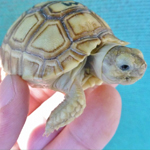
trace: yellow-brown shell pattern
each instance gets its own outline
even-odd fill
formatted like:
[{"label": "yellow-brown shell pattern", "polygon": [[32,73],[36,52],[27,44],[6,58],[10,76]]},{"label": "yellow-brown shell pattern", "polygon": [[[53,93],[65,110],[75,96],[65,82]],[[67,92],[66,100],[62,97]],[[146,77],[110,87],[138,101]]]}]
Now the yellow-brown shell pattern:
[{"label": "yellow-brown shell pattern", "polygon": [[77,66],[81,62],[89,55],[90,55],[92,50],[102,43],[102,35],[106,35],[108,33],[113,35],[108,25],[99,17],[94,13],[80,3],[72,1],[55,1],[53,2],[49,2],[43,3],[36,5],[32,8],[27,11],[11,26],[6,35],[2,47],[1,55],[3,68],[9,74],[16,74],[20,75],[24,79],[30,81],[36,80],[40,82],[45,82],[49,80],[57,77],[69,71]]}]

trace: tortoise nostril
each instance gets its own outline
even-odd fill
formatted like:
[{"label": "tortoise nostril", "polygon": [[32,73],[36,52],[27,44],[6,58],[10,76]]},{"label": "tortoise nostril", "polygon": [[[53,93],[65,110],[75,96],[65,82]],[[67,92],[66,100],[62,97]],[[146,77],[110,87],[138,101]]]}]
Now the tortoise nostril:
[{"label": "tortoise nostril", "polygon": [[124,64],[125,65],[123,65],[119,68],[123,71],[125,71],[129,70],[130,67],[129,66]]}]

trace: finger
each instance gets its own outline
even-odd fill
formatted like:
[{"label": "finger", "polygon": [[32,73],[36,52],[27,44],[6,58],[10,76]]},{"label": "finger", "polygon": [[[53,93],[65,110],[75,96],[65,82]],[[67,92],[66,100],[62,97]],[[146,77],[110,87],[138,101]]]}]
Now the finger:
[{"label": "finger", "polygon": [[[6,77],[6,73],[3,71],[1,61],[1,57],[0,60],[0,84],[5,77]],[[1,47],[0,50],[1,52]]]},{"label": "finger", "polygon": [[116,88],[118,85],[119,84],[111,84],[112,87]]},{"label": "finger", "polygon": [[44,147],[56,137],[63,129],[64,128],[61,128],[57,131],[55,131],[48,137],[43,136],[43,134],[45,131],[45,124],[43,124],[35,128],[35,130],[31,133],[28,143],[27,149],[43,149],[43,147]]},{"label": "finger", "polygon": [[2,82],[1,71],[1,64],[0,67],[0,84]]},{"label": "finger", "polygon": [[89,94],[86,91],[87,102],[87,106],[83,114],[64,129],[52,142],[47,145],[44,149],[74,149],[72,148],[81,149],[103,149],[105,146],[110,140],[114,134],[118,126],[120,118],[121,110],[121,100],[120,96],[117,91],[112,87],[107,85],[103,85],[95,89],[95,91]]},{"label": "finger", "polygon": [[2,66],[1,55],[2,50],[0,46],[0,82],[0,84],[2,79],[1,78],[2,78],[1,75],[1,70]]},{"label": "finger", "polygon": [[103,85],[107,85],[111,86],[115,88],[119,85],[117,84],[109,84],[103,83]]},{"label": "finger", "polygon": [[20,150],[18,143],[17,143],[10,149],[13,150]]},{"label": "finger", "polygon": [[0,143],[1,149],[11,149],[11,147],[15,144],[21,130],[24,124],[28,112],[29,94],[29,90],[27,85],[20,77],[16,76],[10,76],[8,75],[3,81],[0,86]]},{"label": "finger", "polygon": [[36,109],[46,100],[52,96],[55,92],[55,91],[48,89],[33,88],[30,87],[30,103],[29,107],[30,105],[29,110],[29,114],[30,114]]}]

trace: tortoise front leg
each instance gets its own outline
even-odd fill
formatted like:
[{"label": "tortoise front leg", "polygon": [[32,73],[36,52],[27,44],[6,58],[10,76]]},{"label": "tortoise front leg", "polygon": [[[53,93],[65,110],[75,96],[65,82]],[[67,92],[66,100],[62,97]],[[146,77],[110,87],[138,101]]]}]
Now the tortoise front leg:
[{"label": "tortoise front leg", "polygon": [[72,121],[77,117],[82,114],[83,111],[86,105],[85,97],[84,92],[81,86],[77,80],[75,80],[71,86],[69,91],[68,92],[65,97],[65,99],[57,108],[53,110],[47,121],[44,135],[48,136],[49,134],[55,130],[58,130],[59,128],[64,126],[68,124]]}]

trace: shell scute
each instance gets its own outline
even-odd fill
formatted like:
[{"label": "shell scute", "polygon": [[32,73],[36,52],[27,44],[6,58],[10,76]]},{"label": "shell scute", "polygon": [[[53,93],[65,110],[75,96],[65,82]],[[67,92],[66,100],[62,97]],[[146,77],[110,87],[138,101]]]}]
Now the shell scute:
[{"label": "shell scute", "polygon": [[47,7],[44,7],[43,11],[49,16],[57,17],[61,17],[68,13],[69,13],[75,10],[83,9],[87,9],[86,7],[81,4],[77,2],[71,1],[65,1],[63,2],[55,2],[51,4],[46,6]]},{"label": "shell scute", "polygon": [[24,52],[23,54],[22,63],[22,77],[23,79],[28,81],[29,80],[34,81],[35,79],[39,80],[37,79],[41,79],[42,73],[43,64],[43,60],[40,58],[30,54],[28,54]]},{"label": "shell scute", "polygon": [[101,40],[98,38],[88,38],[81,40],[73,43],[72,47],[74,50],[75,48],[77,52],[80,53],[85,54],[83,55],[89,56],[91,54],[92,50],[94,50],[97,46],[101,44]]},{"label": "shell scute", "polygon": [[62,74],[63,74],[62,70],[59,65],[57,59],[52,59],[54,60],[47,60],[45,61],[45,65],[43,74],[42,79],[45,81],[50,80],[54,78],[56,78],[56,76],[58,76]]},{"label": "shell scute", "polygon": [[62,26],[60,21],[58,20],[48,20],[39,30],[38,32],[31,41],[28,46],[27,49],[28,52],[31,53],[41,56],[43,58],[48,59],[53,58],[60,54],[66,49],[70,46],[70,42],[67,36],[65,31]]},{"label": "shell scute", "polygon": [[[67,72],[73,68],[74,68],[82,61],[84,61],[82,60],[86,57],[84,55],[80,55],[77,53],[76,53],[70,49],[64,53],[62,53],[64,54],[57,57],[57,58],[59,62],[60,62],[63,69],[64,70]],[[70,63],[71,61],[71,65]]]},{"label": "shell scute", "polygon": [[4,45],[3,43],[2,48],[6,51],[4,51],[1,53],[2,57],[1,55],[2,59],[2,65],[4,69],[4,71],[8,73],[9,75],[10,73],[10,67],[11,69],[10,63],[11,49],[11,48],[8,44]]},{"label": "shell scute", "polygon": [[102,32],[102,31],[107,29],[102,20],[99,19],[99,18],[89,11],[84,11],[82,12],[74,13],[64,18],[64,21],[66,25],[70,35],[73,40],[76,40],[83,37],[88,36],[94,36],[94,35],[96,36]]},{"label": "shell scute", "polygon": [[[5,37],[4,41],[2,45],[2,53],[1,51],[3,65],[7,73],[16,74],[20,75],[24,79],[33,83],[37,85],[44,82],[50,81],[71,70],[78,66],[85,58],[89,56],[96,47],[100,45],[101,46],[108,41],[111,34],[113,35],[109,26],[98,16],[83,5],[77,2],[71,1],[53,1],[39,4],[30,9],[23,14],[12,26],[8,31]],[[114,42],[116,39],[114,37]]]},{"label": "shell scute", "polygon": [[11,54],[10,62],[11,66],[10,71],[11,69],[11,74],[16,74],[21,75],[21,69],[22,71],[21,67],[22,69],[21,63],[22,65],[21,59],[22,61],[22,52],[18,51],[13,51]]},{"label": "shell scute", "polygon": [[12,35],[9,41],[10,46],[14,49],[20,49],[21,51],[25,51],[26,46],[31,37],[36,31],[39,26],[44,22],[44,18],[39,12],[35,12],[37,13],[27,15],[16,27],[14,30]]},{"label": "shell scute", "polygon": [[24,18],[26,14],[27,13],[23,13],[11,26],[8,30],[5,36],[4,41],[4,42],[8,40],[16,27]]}]

